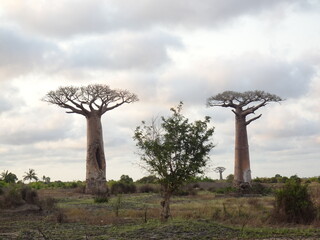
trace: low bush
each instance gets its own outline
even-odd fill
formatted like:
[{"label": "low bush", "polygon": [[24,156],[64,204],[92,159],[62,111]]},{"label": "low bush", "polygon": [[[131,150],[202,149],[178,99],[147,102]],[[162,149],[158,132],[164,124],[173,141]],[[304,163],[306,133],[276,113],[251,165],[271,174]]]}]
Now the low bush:
[{"label": "low bush", "polygon": [[272,193],[272,189],[271,188],[264,185],[260,183],[253,183],[250,190],[250,193],[256,194],[267,195]]},{"label": "low bush", "polygon": [[109,200],[109,198],[107,194],[99,194],[101,195],[96,195],[98,196],[94,197],[94,202],[97,203],[107,203]]},{"label": "low bush", "polygon": [[111,186],[111,194],[120,194],[135,193],[137,190],[136,186],[132,183],[126,183],[119,181],[118,182],[114,182]]},{"label": "low bush", "polygon": [[315,219],[316,215],[315,208],[310,195],[308,191],[308,185],[302,185],[300,179],[293,178],[286,182],[285,187],[275,192],[275,207],[274,211],[273,216],[276,220],[281,221],[292,223],[301,223],[306,224],[310,223]]},{"label": "low bush", "polygon": [[12,208],[17,207],[26,203],[29,204],[33,204],[37,205],[39,204],[39,200],[37,192],[33,189],[23,184],[11,184],[3,189],[3,193],[0,199],[0,208]]},{"label": "low bush", "polygon": [[21,196],[21,197],[26,203],[31,204],[37,204],[39,201],[37,192],[33,189],[32,189],[28,186],[23,185],[20,190]]},{"label": "low bush", "polygon": [[24,202],[21,196],[21,193],[19,187],[14,185],[10,185],[9,187],[5,188],[3,194],[0,199],[0,208],[11,208],[19,206],[23,204]]},{"label": "low bush", "polygon": [[136,181],[137,183],[146,184],[153,184],[158,183],[159,179],[155,176],[154,175],[151,175],[144,177]]},{"label": "low bush", "polygon": [[191,185],[186,185],[188,186],[184,186],[180,188],[174,192],[174,195],[179,196],[197,195],[198,191],[199,190],[195,188]]},{"label": "low bush", "polygon": [[144,184],[138,187],[138,192],[143,193],[158,193],[160,190],[158,186],[156,185],[146,184]]}]

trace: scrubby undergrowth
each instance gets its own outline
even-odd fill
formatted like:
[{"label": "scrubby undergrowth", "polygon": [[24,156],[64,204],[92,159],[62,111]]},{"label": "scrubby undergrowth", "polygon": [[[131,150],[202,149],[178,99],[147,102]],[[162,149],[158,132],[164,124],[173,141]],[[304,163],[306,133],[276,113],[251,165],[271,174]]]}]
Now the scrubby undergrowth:
[{"label": "scrubby undergrowth", "polygon": [[[21,199],[33,199],[34,204],[40,203],[41,210],[19,212],[13,207],[0,210],[0,239],[136,239],[236,239],[277,237],[290,237],[299,239],[306,237],[320,238],[319,221],[319,215],[308,225],[275,222],[272,217],[275,201],[272,195],[265,196],[259,195],[248,197],[233,197],[228,194],[221,194],[200,189],[199,185],[191,185],[193,193],[188,195],[180,194],[173,196],[171,204],[173,217],[166,225],[159,222],[161,197],[159,193],[151,193],[119,194],[109,196],[106,201],[98,201],[96,196],[83,194],[75,189],[43,189],[34,194],[32,190],[24,190],[20,189]],[[310,186],[312,200],[319,199],[320,187],[314,184]],[[0,198],[6,194],[6,189]]]}]

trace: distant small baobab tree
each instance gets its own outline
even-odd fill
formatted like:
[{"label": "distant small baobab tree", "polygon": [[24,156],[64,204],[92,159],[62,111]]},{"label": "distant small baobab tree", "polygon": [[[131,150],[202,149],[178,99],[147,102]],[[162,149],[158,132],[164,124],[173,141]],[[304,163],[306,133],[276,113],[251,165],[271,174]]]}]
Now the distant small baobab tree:
[{"label": "distant small baobab tree", "polygon": [[222,173],[227,169],[224,167],[217,167],[213,170],[218,173],[219,173],[219,177],[221,177],[218,179],[223,180],[223,178]]},{"label": "distant small baobab tree", "polygon": [[100,193],[106,191],[106,169],[101,118],[103,114],[120,106],[126,103],[131,103],[138,101],[138,97],[134,94],[126,90],[115,90],[106,85],[100,84],[95,84],[82,87],[75,87],[71,86],[67,87],[61,87],[54,91],[49,91],[43,99],[43,101],[51,103],[63,108],[67,109],[67,113],[74,113],[82,115],[87,119],[87,146],[86,169],[86,193]]},{"label": "distant small baobab tree", "polygon": [[238,92],[231,91],[227,91],[208,98],[207,102],[207,106],[212,107],[218,106],[221,107],[230,107],[235,115],[235,157],[234,180],[234,186],[239,187],[242,185],[246,185],[251,184],[251,175],[249,153],[249,149],[247,131],[247,126],[252,122],[260,118],[262,114],[254,117],[248,120],[247,117],[251,114],[255,114],[256,110],[267,105],[268,103],[273,102],[279,102],[284,100],[276,95],[257,90],[255,91],[247,91],[242,93]]}]

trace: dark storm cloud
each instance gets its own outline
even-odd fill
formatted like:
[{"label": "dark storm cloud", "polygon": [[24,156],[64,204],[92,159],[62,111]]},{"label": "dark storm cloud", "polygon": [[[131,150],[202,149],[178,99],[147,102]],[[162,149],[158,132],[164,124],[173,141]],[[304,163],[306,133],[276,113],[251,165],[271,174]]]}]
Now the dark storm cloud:
[{"label": "dark storm cloud", "polygon": [[154,0],[140,0],[136,1],[118,0],[101,1],[97,0],[92,0],[78,1],[74,0],[66,1],[60,0],[40,3],[34,0],[19,2],[19,4],[11,3],[4,4],[4,17],[9,19],[24,27],[41,34],[57,36],[70,36],[78,34],[91,33],[108,32],[121,29],[139,29],[148,28],[154,26],[170,26],[174,25],[188,27],[209,27],[226,22],[240,16],[260,13],[266,11],[271,11],[285,3],[286,7],[294,5],[298,3],[308,5],[305,0],[244,0],[240,1],[236,0],[204,0],[200,1],[188,0],[164,0],[160,1]]}]

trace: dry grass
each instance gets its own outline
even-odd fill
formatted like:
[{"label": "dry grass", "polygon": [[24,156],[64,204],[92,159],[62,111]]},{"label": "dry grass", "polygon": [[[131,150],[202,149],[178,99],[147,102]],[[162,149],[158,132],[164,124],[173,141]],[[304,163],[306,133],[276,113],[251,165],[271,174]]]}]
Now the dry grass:
[{"label": "dry grass", "polygon": [[[270,216],[274,206],[274,196],[260,197],[247,197],[240,198],[217,195],[208,191],[200,191],[196,196],[173,196],[171,203],[171,212],[174,219],[205,219],[212,220],[226,224],[241,226],[245,225],[255,227],[271,226],[274,224],[271,219]],[[68,202],[62,204],[66,222],[81,222],[91,224],[109,224],[134,221],[142,221],[159,218],[161,209],[160,205],[161,197],[157,194],[130,194],[122,195],[121,202],[116,214],[115,208],[115,204],[117,197],[112,197],[108,203],[102,204],[93,204],[92,196],[73,192],[72,190],[59,189],[61,190],[44,190],[39,193],[40,196],[54,196]],[[317,204],[319,212],[320,206],[320,184],[311,185],[313,199]],[[316,220],[312,226],[320,226],[320,211]]]}]

